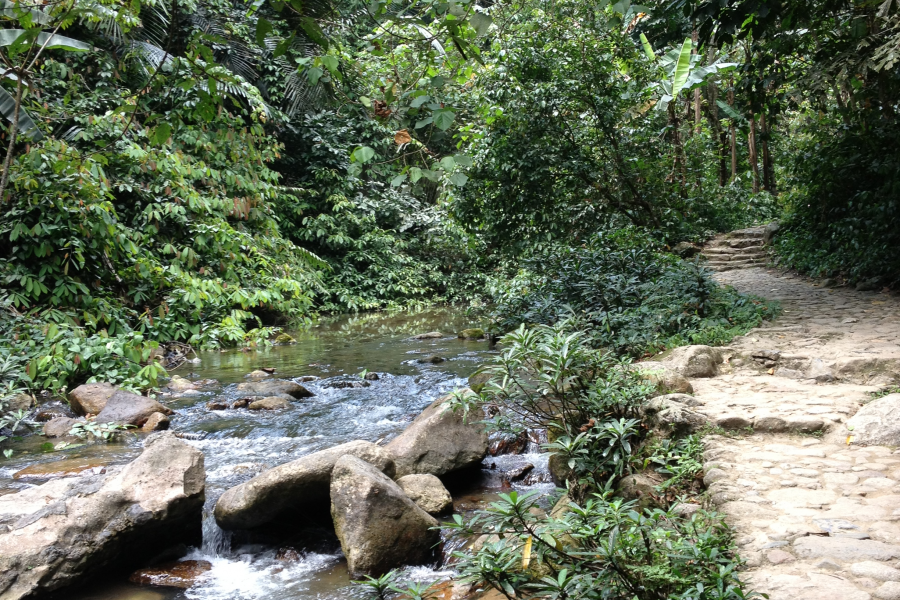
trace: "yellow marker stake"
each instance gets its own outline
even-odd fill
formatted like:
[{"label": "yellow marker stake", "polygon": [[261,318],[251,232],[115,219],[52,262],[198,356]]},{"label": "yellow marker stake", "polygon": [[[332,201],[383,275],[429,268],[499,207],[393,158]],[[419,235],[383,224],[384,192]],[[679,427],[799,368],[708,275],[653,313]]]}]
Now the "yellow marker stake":
[{"label": "yellow marker stake", "polygon": [[522,569],[528,569],[530,563],[533,538],[529,536],[526,540],[523,551]]}]

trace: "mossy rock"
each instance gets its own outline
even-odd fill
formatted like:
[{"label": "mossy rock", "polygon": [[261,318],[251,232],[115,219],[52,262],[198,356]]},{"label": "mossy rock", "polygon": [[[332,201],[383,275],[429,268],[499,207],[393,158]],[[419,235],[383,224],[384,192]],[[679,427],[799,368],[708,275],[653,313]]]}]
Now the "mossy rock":
[{"label": "mossy rock", "polygon": [[297,341],[291,336],[285,333],[281,333],[275,338],[274,343],[278,345],[284,345],[293,344]]},{"label": "mossy rock", "polygon": [[[554,453],[549,457],[548,464],[548,470],[551,476],[553,483],[559,487],[565,487],[566,481],[573,470],[568,465],[568,458],[564,455],[560,453]],[[555,427],[547,427],[548,442],[553,443],[565,435],[564,431]]]},{"label": "mossy rock", "polygon": [[484,338],[485,336],[484,330],[480,328],[470,328],[462,331],[458,334],[458,338],[468,340],[479,340]]},{"label": "mossy rock", "polygon": [[492,377],[490,373],[480,372],[476,372],[468,378],[468,385],[471,390],[477,394],[480,394],[487,382],[491,380]]}]

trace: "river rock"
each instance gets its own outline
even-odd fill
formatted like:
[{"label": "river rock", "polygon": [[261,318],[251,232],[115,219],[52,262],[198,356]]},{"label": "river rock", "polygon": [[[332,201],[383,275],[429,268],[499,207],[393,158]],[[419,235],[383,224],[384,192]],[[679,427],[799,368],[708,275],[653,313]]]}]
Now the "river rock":
[{"label": "river rock", "polygon": [[472,415],[465,421],[462,413],[450,410],[445,404],[450,397],[446,396],[436,400],[430,405],[398,436],[385,447],[393,454],[398,477],[413,474],[430,474],[439,476],[480,463],[487,453],[489,441],[485,428],[477,422],[478,418]]},{"label": "river rock", "polygon": [[659,362],[648,361],[634,364],[630,367],[639,372],[642,379],[656,386],[658,395],[664,395],[676,393],[683,394],[693,394],[693,388],[688,380],[682,375],[666,365]]},{"label": "river rock", "polygon": [[900,393],[893,393],[872,401],[864,406],[852,417],[846,423],[849,434],[853,436],[853,443],[863,445],[879,445],[896,446],[900,445]]},{"label": "river rock", "polygon": [[458,338],[466,340],[479,340],[485,338],[484,330],[480,328],[471,328],[462,330],[458,335]]},{"label": "river rock", "polygon": [[45,423],[43,430],[43,434],[47,437],[61,437],[69,435],[69,432],[76,423],[84,421],[83,419],[79,419],[64,417],[57,417]]},{"label": "river rock", "polygon": [[253,379],[265,379],[271,377],[271,373],[258,369],[249,373],[246,377]]},{"label": "river rock", "polygon": [[410,499],[400,486],[374,466],[354,456],[344,455],[335,464],[330,487],[331,499],[331,512],[336,532],[352,575],[381,575],[397,567],[409,564],[422,564],[433,560],[440,538],[437,521]]},{"label": "river rock", "polygon": [[30,394],[22,393],[18,393],[7,398],[7,405],[10,411],[27,411],[34,404],[34,400]]},{"label": "river rock", "polygon": [[279,517],[281,513],[289,510],[296,515],[305,511],[327,511],[329,506],[329,489],[332,471],[337,460],[343,456],[350,455],[367,461],[391,477],[396,473],[392,456],[386,449],[366,441],[354,441],[308,455],[268,470],[244,483],[229,489],[219,499],[214,510],[216,520],[220,527],[227,530],[248,529],[262,525]]},{"label": "river rock", "polygon": [[438,355],[431,355],[424,358],[417,359],[416,362],[422,364],[438,364],[446,361],[446,359]]},{"label": "river rock", "polygon": [[418,506],[431,515],[440,515],[452,509],[453,505],[452,497],[441,481],[436,476],[427,474],[414,474],[398,478],[397,483],[403,490]]},{"label": "river rock", "polygon": [[88,456],[86,457],[65,458],[49,462],[39,463],[31,465],[14,473],[12,478],[25,480],[38,479],[50,479],[64,477],[71,477],[89,471],[95,475],[105,471],[111,460],[110,456]]},{"label": "river rock", "polygon": [[237,384],[237,391],[255,395],[268,397],[282,394],[286,394],[297,399],[308,397],[315,395],[303,386],[293,381],[281,380],[272,380],[268,381],[256,381]]},{"label": "river rock", "polygon": [[188,589],[203,578],[204,574],[212,569],[212,564],[204,560],[187,560],[179,562],[168,563],[135,571],[128,579],[134,584]]},{"label": "river rock", "polygon": [[432,339],[438,339],[444,337],[443,333],[439,331],[434,331],[420,334],[413,336],[413,339],[419,340]]},{"label": "river rock", "polygon": [[248,408],[250,410],[256,411],[261,410],[279,410],[291,407],[291,403],[285,399],[277,396],[272,397],[266,397],[249,403]]},{"label": "river rock", "polygon": [[723,360],[720,350],[709,346],[701,345],[693,345],[674,349],[664,362],[683,376],[689,378],[707,378],[716,376],[718,372],[718,366]]},{"label": "river rock", "polygon": [[170,421],[167,415],[160,412],[155,412],[150,415],[145,423],[141,427],[142,431],[148,432],[166,430],[170,427]]},{"label": "river rock", "polygon": [[63,478],[0,497],[0,598],[11,600],[46,594],[98,574],[125,567],[134,568],[177,543],[199,543],[201,535],[201,514],[204,500],[205,474],[202,453],[166,432],[148,437],[143,453],[131,463],[121,468],[111,468],[109,474]]},{"label": "river rock", "polygon": [[88,383],[77,387],[68,394],[69,403],[73,411],[78,415],[97,414],[101,412],[109,399],[119,389],[109,383],[103,382],[99,383]]},{"label": "river rock", "polygon": [[151,398],[124,391],[118,389],[108,400],[105,406],[95,419],[95,423],[117,423],[121,425],[132,425],[141,428],[154,413],[161,413],[165,415],[172,415],[173,411]]},{"label": "river rock", "polygon": [[273,343],[277,345],[284,345],[295,344],[296,340],[290,335],[285,333],[280,333],[275,339]]},{"label": "river rock", "polygon": [[197,385],[191,381],[178,375],[173,375],[166,386],[168,390],[175,392],[182,392],[197,389]]}]

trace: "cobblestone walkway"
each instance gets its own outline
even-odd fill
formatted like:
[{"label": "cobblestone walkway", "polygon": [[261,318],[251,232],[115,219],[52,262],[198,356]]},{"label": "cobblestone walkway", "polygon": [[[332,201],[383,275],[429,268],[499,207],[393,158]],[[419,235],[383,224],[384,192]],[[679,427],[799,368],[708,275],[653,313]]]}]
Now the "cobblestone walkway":
[{"label": "cobblestone walkway", "polygon": [[744,433],[734,436],[707,436],[705,453],[706,479],[711,499],[735,529],[738,546],[749,567],[744,576],[751,589],[769,594],[771,600],[900,600],[900,450],[881,446],[862,447],[853,442],[845,423],[873,394],[895,384],[900,373],[900,300],[888,294],[816,287],[811,281],[760,267],[717,273],[717,279],[740,290],[781,302],[783,315],[725,347],[716,377],[690,379],[700,406],[695,409],[722,427]]}]

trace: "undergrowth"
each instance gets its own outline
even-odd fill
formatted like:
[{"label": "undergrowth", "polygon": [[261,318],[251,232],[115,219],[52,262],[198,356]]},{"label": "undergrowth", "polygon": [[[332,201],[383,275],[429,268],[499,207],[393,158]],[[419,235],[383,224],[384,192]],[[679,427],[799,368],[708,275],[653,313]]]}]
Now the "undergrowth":
[{"label": "undergrowth", "polygon": [[[699,434],[676,441],[659,441],[639,452],[647,430],[641,419],[641,406],[653,391],[621,361],[593,347],[589,335],[572,329],[571,320],[552,326],[521,327],[504,338],[504,349],[485,370],[492,376],[479,393],[457,393],[451,402],[471,420],[487,414],[483,422],[493,431],[518,431],[541,423],[559,434],[546,446],[566,476],[566,494],[548,514],[537,507],[540,494],[509,492],[467,520],[458,514],[446,524],[454,536],[477,539],[470,550],[452,554],[461,580],[500,592],[507,599],[535,597],[556,599],[651,600],[680,599],[705,600],[742,600],[761,596],[744,590],[737,573],[741,562],[735,555],[731,533],[720,514],[700,510],[685,518],[672,508],[639,509],[637,502],[614,497],[617,480],[640,461],[639,456],[668,477],[670,487],[683,489],[701,471]],[[384,599],[395,592],[406,598],[436,598],[437,588],[400,589],[397,574],[359,582],[372,597]]]},{"label": "undergrowth", "polygon": [[494,327],[502,333],[524,324],[553,324],[569,318],[577,324],[573,327],[586,331],[592,345],[635,357],[653,354],[668,348],[689,344],[722,345],[774,316],[777,306],[717,284],[708,271],[695,262],[688,262],[661,251],[656,243],[636,230],[626,229],[615,232],[597,234],[579,246],[556,246],[542,255],[526,260],[515,278],[496,285],[493,290],[495,303],[492,315]]}]

